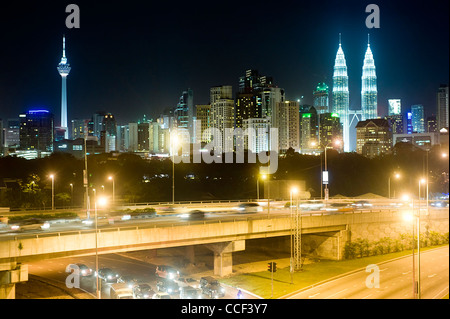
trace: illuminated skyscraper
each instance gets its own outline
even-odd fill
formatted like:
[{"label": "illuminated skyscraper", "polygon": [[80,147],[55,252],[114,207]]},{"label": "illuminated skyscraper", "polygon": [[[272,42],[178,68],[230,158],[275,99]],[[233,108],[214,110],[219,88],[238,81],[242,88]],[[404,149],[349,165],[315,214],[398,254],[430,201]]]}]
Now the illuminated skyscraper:
[{"label": "illuminated skyscraper", "polygon": [[70,65],[67,60],[65,53],[65,36],[63,36],[63,55],[57,69],[62,78],[62,88],[61,111],[61,123],[60,127],[65,130],[64,136],[67,140],[69,136],[68,128],[67,111],[67,96],[66,79],[69,74],[71,69]]},{"label": "illuminated skyscraper", "polygon": [[373,119],[378,118],[377,105],[377,83],[376,70],[373,55],[370,46],[370,42],[368,42],[367,50],[366,51],[362,71],[362,89],[361,94],[362,120]]},{"label": "illuminated skyscraper", "polygon": [[313,93],[313,101],[314,99],[313,105],[316,109],[319,115],[320,114],[329,113],[329,86],[324,83],[319,83]]},{"label": "illuminated skyscraper", "polygon": [[418,104],[420,105],[413,105],[411,106],[412,120],[413,132],[418,133],[424,133],[425,131],[425,122],[424,109],[423,105]]},{"label": "illuminated skyscraper", "polygon": [[348,77],[346,62],[344,53],[341,46],[341,39],[339,36],[339,46],[336,57],[335,62],[333,78],[333,91],[332,95],[333,103],[332,109],[333,113],[337,113],[343,126],[344,150],[346,152],[350,151],[349,123],[349,100]]},{"label": "illuminated skyscraper", "polygon": [[449,126],[449,86],[446,84],[441,84],[438,90],[437,97],[437,118],[438,130],[441,130],[443,128],[448,128]]}]

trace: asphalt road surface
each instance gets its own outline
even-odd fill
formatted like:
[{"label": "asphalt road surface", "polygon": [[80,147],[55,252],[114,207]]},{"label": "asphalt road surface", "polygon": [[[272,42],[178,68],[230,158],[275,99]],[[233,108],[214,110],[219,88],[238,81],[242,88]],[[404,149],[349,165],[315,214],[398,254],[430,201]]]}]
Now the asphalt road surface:
[{"label": "asphalt road surface", "polygon": [[[388,262],[378,265],[379,271],[379,288],[375,287],[369,288],[365,281],[369,281],[369,286],[375,284],[373,277],[367,278],[375,273],[373,272],[359,271],[331,281],[324,283],[312,288],[290,295],[287,299],[413,299],[413,292],[412,255],[411,256]],[[421,252],[421,299],[440,299],[449,293],[449,246],[445,247]],[[416,255],[416,272],[417,270],[417,253]]]}]

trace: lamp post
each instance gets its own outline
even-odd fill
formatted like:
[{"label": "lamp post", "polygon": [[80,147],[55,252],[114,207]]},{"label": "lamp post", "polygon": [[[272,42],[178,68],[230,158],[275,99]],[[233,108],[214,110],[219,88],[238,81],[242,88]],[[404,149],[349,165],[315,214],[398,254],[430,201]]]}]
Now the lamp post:
[{"label": "lamp post", "polygon": [[[405,221],[410,222],[411,222],[412,226],[412,272],[413,292],[413,299],[417,298],[416,297],[416,292],[417,286],[415,276],[415,242],[414,237],[415,233],[414,212],[414,201],[415,200],[411,199],[412,207],[412,209],[410,213],[406,213],[403,217]],[[404,195],[401,199],[408,204],[410,199],[408,195]]]},{"label": "lamp post", "polygon": [[51,173],[50,177],[52,181],[52,210],[55,210],[54,201],[54,177],[56,177],[52,174]]},{"label": "lamp post", "polygon": [[178,139],[175,130],[171,135],[172,156],[172,204],[176,203],[175,202],[175,164],[174,160],[175,154],[175,150],[178,143]]},{"label": "lamp post", "polygon": [[420,285],[421,281],[420,260],[420,224],[421,204],[420,206],[421,201],[420,194],[421,184],[425,184],[426,182],[428,185],[428,181],[424,178],[423,178],[419,180],[419,202],[418,206],[417,223],[417,239],[418,259],[418,274],[417,291],[417,295],[418,299],[421,299],[421,289]]},{"label": "lamp post", "polygon": [[259,183],[260,178],[264,180],[266,179],[267,175],[263,174],[262,175],[258,175],[257,180],[257,198],[258,202],[260,200],[260,196]]},{"label": "lamp post", "polygon": [[[391,174],[388,179],[388,198],[391,199]],[[394,176],[397,180],[398,179],[402,176],[398,173],[395,173]],[[395,195],[395,192],[394,193]]]},{"label": "lamp post", "polygon": [[70,185],[71,191],[71,205],[73,208],[73,183],[68,184]]},{"label": "lamp post", "polygon": [[328,182],[327,154],[327,150],[330,146],[334,144],[334,146],[338,146],[342,145],[340,140],[336,140],[331,142],[326,144],[326,145],[315,142],[311,142],[311,146],[316,147],[314,146],[319,146],[323,147],[324,151],[324,171],[321,173],[324,174],[324,178],[326,175],[326,180],[325,177],[322,181],[325,185],[325,191],[324,189],[325,197],[325,201],[328,201],[329,197],[329,191],[328,186],[329,180]]},{"label": "lamp post", "polygon": [[[95,198],[94,202],[95,220],[95,240],[96,260],[96,294],[98,299],[101,299],[101,289],[99,289],[99,277],[98,272],[99,268],[98,255],[98,219],[97,208],[98,206],[103,207],[107,205],[107,201],[106,197],[100,197],[99,196],[98,201],[96,195]],[[94,195],[95,193],[95,188],[94,190]]]},{"label": "lamp post", "polygon": [[[290,242],[290,270],[291,284],[293,284],[294,261],[293,242],[293,238],[294,226],[293,228],[294,222],[294,218],[292,206],[293,202],[293,194],[297,195],[298,191],[299,190],[295,187],[290,188],[290,213],[291,221]],[[296,214],[298,214],[298,202],[297,200],[296,209]]]},{"label": "lamp post", "polygon": [[112,202],[114,206],[115,200],[115,183],[114,178],[113,176],[109,176],[108,179],[108,180],[112,181]]}]

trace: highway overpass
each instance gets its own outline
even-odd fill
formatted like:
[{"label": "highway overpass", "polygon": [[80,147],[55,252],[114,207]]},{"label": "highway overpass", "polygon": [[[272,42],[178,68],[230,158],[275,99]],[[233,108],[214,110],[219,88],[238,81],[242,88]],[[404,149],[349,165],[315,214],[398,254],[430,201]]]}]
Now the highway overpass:
[{"label": "highway overpass", "polygon": [[[154,218],[155,222],[149,222],[132,225],[126,224],[117,224],[99,228],[97,233],[92,229],[67,230],[55,232],[46,232],[0,237],[0,297],[10,295],[15,282],[26,280],[27,272],[26,263],[33,260],[93,254],[97,252],[101,254],[149,249],[197,245],[207,245],[214,253],[214,270],[216,275],[223,276],[232,273],[232,252],[245,250],[245,241],[252,239],[290,236],[292,221],[288,208],[274,213],[262,213],[240,216],[223,214],[221,218],[207,219],[200,221],[182,221],[164,222],[164,218]],[[353,238],[369,238],[373,240],[384,237],[395,237],[411,231],[411,225],[405,222],[401,210],[380,210],[378,211],[359,211],[326,215],[314,213],[302,215],[302,245],[307,253],[312,253],[319,257],[339,260],[343,258],[344,244]],[[432,230],[442,233],[448,232],[448,209],[430,210],[430,214],[422,219],[421,227],[425,230]]]}]

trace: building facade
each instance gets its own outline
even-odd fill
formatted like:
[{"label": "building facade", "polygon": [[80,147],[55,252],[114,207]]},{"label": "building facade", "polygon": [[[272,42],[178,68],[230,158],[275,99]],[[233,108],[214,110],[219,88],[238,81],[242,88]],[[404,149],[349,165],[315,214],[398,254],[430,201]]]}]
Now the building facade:
[{"label": "building facade", "polygon": [[389,153],[392,148],[392,133],[387,120],[385,119],[370,119],[358,122],[356,127],[357,131],[357,147],[356,152],[366,157],[372,158],[380,155]]}]

